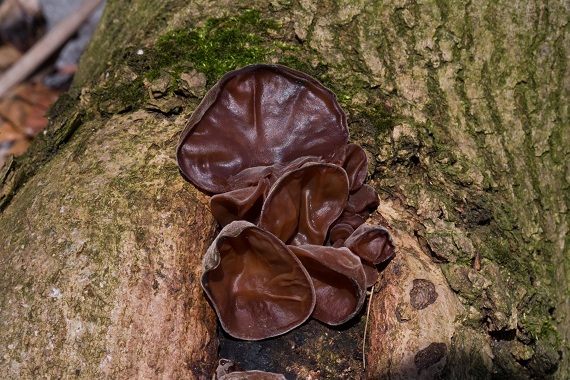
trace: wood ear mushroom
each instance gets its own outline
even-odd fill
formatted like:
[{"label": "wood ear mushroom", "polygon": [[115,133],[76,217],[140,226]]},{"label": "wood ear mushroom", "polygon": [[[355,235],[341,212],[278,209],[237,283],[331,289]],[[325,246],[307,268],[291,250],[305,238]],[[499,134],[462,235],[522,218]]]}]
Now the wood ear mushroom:
[{"label": "wood ear mushroom", "polygon": [[208,93],[194,112],[181,135],[176,154],[181,173],[199,189],[211,195],[211,211],[223,228],[208,250],[203,261],[202,285],[218,316],[221,326],[232,336],[247,340],[259,340],[285,333],[301,324],[311,316],[331,325],[341,324],[356,316],[363,306],[367,287],[374,283],[377,273],[375,265],[394,256],[394,246],[387,229],[363,224],[379,203],[376,190],[364,183],[368,166],[365,151],[356,144],[349,144],[346,117],[334,94],[315,79],[301,72],[279,65],[256,64],[227,73]]},{"label": "wood ear mushroom", "polygon": [[300,325],[312,314],[315,304],[315,292],[309,275],[295,255],[279,240],[271,234],[246,221],[235,221],[224,227],[206,253],[203,262],[202,285],[216,311],[222,326],[231,336],[246,340],[258,340],[282,334]]}]

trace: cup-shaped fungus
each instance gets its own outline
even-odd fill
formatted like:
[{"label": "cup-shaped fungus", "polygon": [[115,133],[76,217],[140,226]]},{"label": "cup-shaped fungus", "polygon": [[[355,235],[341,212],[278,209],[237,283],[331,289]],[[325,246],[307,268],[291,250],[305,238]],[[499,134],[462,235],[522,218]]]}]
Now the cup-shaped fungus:
[{"label": "cup-shaped fungus", "polygon": [[365,274],[360,259],[347,248],[336,248],[328,246],[303,245],[289,247],[300,260],[307,270],[313,281],[316,295],[316,305],[312,317],[330,325],[339,325],[346,322],[356,315],[361,308],[365,299],[366,291],[366,283]]},{"label": "cup-shaped fungus", "polygon": [[285,173],[275,184],[271,189],[263,206],[259,223],[260,227],[272,233],[282,241],[291,245],[314,244],[323,245],[330,226],[338,217],[344,209],[348,195],[348,179],[344,170],[337,165],[322,163],[310,163],[298,169]]},{"label": "cup-shaped fungus", "polygon": [[368,217],[368,212],[377,208],[379,204],[378,195],[375,189],[368,185],[364,184],[356,190],[350,194],[347,204],[346,211],[349,213],[359,214]]},{"label": "cup-shaped fungus", "polygon": [[271,234],[245,221],[235,221],[224,227],[207,252],[203,261],[202,286],[210,299],[224,330],[234,337],[246,340],[258,340],[282,334],[302,324],[311,314],[315,305],[315,294],[310,277],[295,255],[280,241]]},{"label": "cup-shaped fungus", "polygon": [[382,227],[362,224],[345,240],[344,245],[361,258],[367,277],[367,286],[373,285],[376,281],[377,274],[375,266],[389,259],[394,255],[395,249],[391,236],[387,230]]},{"label": "cup-shaped fungus", "polygon": [[394,246],[389,232],[383,227],[364,224],[356,229],[346,240],[344,245],[361,258],[374,264],[380,264],[393,256],[394,252]]},{"label": "cup-shaped fungus", "polygon": [[[213,195],[209,204],[214,217],[224,227],[207,252],[203,261],[202,285],[225,331],[236,338],[258,340],[282,334],[301,324],[310,316],[332,325],[343,324],[358,313],[364,301],[367,287],[373,284],[377,276],[376,265],[392,256],[395,249],[387,230],[364,225],[369,213],[378,206],[378,195],[374,189],[364,183],[368,170],[366,153],[359,145],[349,144],[346,117],[334,94],[315,79],[301,72],[279,65],[256,64],[232,71],[223,76],[206,95],[187,122],[177,147],[177,161],[183,175],[199,189]],[[253,378],[259,374],[233,372],[225,374],[230,378]]]},{"label": "cup-shaped fungus", "polygon": [[253,223],[257,223],[260,215],[264,200],[269,188],[269,179],[261,179],[256,186],[250,186],[215,195],[210,200],[210,208],[213,215],[218,222],[223,226],[237,220],[245,220]]},{"label": "cup-shaped fungus", "polygon": [[[334,94],[315,79],[301,72],[279,65],[256,64],[232,71],[223,76],[204,98],[187,123],[177,148],[177,160],[182,173],[201,190],[216,194],[254,185],[269,173],[266,168],[278,164],[286,164],[301,157],[311,156],[325,159],[332,158],[337,151],[344,148],[348,141],[348,131],[345,114],[339,105]],[[247,169],[252,174],[246,176],[247,182],[238,181],[238,174]]]},{"label": "cup-shaped fungus", "polygon": [[360,188],[364,183],[367,173],[367,156],[363,149],[357,144],[352,143],[345,146],[345,150],[343,153],[343,158],[342,166],[345,170],[349,178],[350,188],[351,192]]}]

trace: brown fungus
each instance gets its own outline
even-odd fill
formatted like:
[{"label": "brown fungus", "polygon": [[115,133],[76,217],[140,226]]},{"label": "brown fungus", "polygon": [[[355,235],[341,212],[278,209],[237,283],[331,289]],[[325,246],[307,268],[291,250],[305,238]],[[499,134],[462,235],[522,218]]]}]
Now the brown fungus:
[{"label": "brown fungus", "polygon": [[289,247],[300,260],[313,280],[316,296],[316,305],[312,317],[330,325],[339,325],[346,322],[355,316],[361,308],[364,302],[366,293],[366,283],[365,274],[359,258],[346,248],[336,248],[328,246],[303,245]]},{"label": "brown fungus", "polygon": [[385,228],[378,226],[373,226],[365,224],[361,224],[346,240],[343,244],[362,259],[375,264],[379,264],[391,258],[394,254],[394,245],[391,237],[389,233]]},{"label": "brown fungus", "polygon": [[351,192],[360,188],[364,183],[367,173],[367,157],[365,152],[358,144],[351,143],[346,146],[343,155],[342,166],[345,170],[349,178]]},{"label": "brown fungus", "polygon": [[259,223],[260,227],[272,233],[282,241],[291,245],[314,244],[323,245],[330,226],[338,217],[344,209],[348,195],[348,179],[344,170],[338,166],[332,164],[316,163],[310,163],[298,169],[286,173],[273,186],[263,206]]},{"label": "brown fungus", "polygon": [[391,236],[387,230],[382,227],[362,224],[344,241],[343,245],[348,248],[360,258],[366,274],[366,280],[367,286],[371,286],[376,282],[378,273],[375,266],[393,257],[395,249]]},{"label": "brown fungus", "polygon": [[[348,131],[345,114],[337,102],[334,94],[315,79],[301,72],[279,65],[256,64],[229,72],[208,92],[187,123],[177,148],[177,158],[179,166],[184,176],[199,188],[210,193],[220,193],[256,184],[259,179],[267,175],[267,168],[277,164],[285,164],[301,157],[313,156],[325,159],[330,158],[348,143]],[[251,183],[236,182],[236,176],[246,169],[257,175],[246,177]]]},{"label": "brown fungus", "polygon": [[346,210],[347,212],[362,215],[367,217],[369,212],[376,209],[379,204],[378,195],[375,189],[368,185],[365,184],[360,187],[350,194],[347,204]]},{"label": "brown fungus", "polygon": [[218,316],[222,327],[232,336],[248,340],[264,339],[284,333],[301,324],[310,316],[334,326],[346,322],[362,309],[367,287],[374,283],[378,273],[375,265],[392,257],[395,248],[386,229],[364,225],[369,215],[378,205],[378,193],[364,182],[367,175],[367,155],[359,145],[349,143],[346,117],[332,92],[317,81],[305,74],[280,65],[256,64],[227,73],[207,94],[190,118],[181,136],[177,149],[177,160],[182,174],[198,188],[213,195],[209,204],[213,215],[224,228],[208,250],[203,261],[202,285]]},{"label": "brown fungus", "polygon": [[302,324],[311,314],[315,305],[315,292],[309,275],[294,254],[280,241],[271,234],[245,221],[236,221],[224,227],[206,253],[203,262],[202,286],[210,299],[222,326],[231,336],[246,340],[258,340],[282,334]]},{"label": "brown fungus", "polygon": [[329,235],[329,239],[333,246],[337,247],[341,247],[346,239],[354,232],[354,228],[348,224],[342,223],[336,223],[331,229]]},{"label": "brown fungus", "polygon": [[213,215],[218,222],[223,226],[237,220],[245,220],[253,223],[257,223],[260,215],[263,202],[269,187],[269,179],[261,179],[257,185],[238,189],[223,193],[214,195],[210,200],[210,208]]}]

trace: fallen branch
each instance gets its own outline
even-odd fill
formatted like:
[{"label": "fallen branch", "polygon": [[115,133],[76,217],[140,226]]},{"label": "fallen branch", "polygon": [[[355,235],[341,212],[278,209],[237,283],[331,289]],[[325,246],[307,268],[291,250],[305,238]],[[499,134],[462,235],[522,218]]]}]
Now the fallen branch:
[{"label": "fallen branch", "polygon": [[4,96],[11,88],[25,79],[37,69],[41,64],[73,35],[81,25],[104,0],[84,0],[78,8],[73,11],[35,44],[30,50],[6,71],[0,79],[0,97]]}]

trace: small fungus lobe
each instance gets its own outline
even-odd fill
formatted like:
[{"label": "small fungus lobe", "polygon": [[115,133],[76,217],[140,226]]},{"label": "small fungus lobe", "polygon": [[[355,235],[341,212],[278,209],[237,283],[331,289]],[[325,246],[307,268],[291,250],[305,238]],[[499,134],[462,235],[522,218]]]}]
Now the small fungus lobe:
[{"label": "small fungus lobe", "polygon": [[360,259],[346,248],[336,248],[328,246],[305,245],[289,247],[299,259],[310,275],[315,289],[316,297],[316,305],[312,317],[320,321],[332,325],[339,325],[351,319],[360,309],[364,301],[366,293],[366,282],[365,275]]},{"label": "small fungus lobe", "polygon": [[228,359],[220,359],[213,380],[285,380],[284,375],[256,370],[244,371],[239,365]]},{"label": "small fungus lobe", "polygon": [[391,259],[395,251],[391,236],[385,228],[364,224],[379,203],[376,191],[365,183],[368,167],[366,153],[358,144],[349,143],[346,117],[334,94],[315,79],[301,72],[279,65],[256,64],[226,73],[207,93],[186,124],[177,147],[177,161],[183,176],[201,190],[211,195],[210,204],[211,212],[223,228],[204,256],[201,284],[226,332],[239,339],[258,340],[282,334],[300,325],[310,316],[330,325],[339,325],[353,318],[362,308],[368,287],[374,284],[378,275],[376,265]]}]

